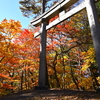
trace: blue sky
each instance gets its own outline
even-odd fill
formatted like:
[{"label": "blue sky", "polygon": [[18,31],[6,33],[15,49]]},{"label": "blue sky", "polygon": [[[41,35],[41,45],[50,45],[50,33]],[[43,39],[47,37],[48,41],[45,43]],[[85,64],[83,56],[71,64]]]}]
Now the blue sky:
[{"label": "blue sky", "polygon": [[22,25],[22,28],[28,28],[29,23],[30,25],[30,20],[33,18],[30,18],[30,19],[23,16],[19,8],[20,4],[19,5],[19,0],[0,0],[0,22],[4,19],[6,18],[8,20],[12,19],[18,21],[20,21]]}]

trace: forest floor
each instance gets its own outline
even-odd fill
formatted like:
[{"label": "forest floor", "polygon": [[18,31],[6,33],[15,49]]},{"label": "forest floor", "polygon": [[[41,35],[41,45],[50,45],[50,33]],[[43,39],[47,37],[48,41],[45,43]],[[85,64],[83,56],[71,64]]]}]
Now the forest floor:
[{"label": "forest floor", "polygon": [[0,100],[100,100],[100,93],[98,93],[94,91],[84,91],[70,90],[66,90],[68,89],[64,90],[55,89],[53,90],[29,90],[23,91],[16,93],[11,94],[6,96],[0,97]]}]

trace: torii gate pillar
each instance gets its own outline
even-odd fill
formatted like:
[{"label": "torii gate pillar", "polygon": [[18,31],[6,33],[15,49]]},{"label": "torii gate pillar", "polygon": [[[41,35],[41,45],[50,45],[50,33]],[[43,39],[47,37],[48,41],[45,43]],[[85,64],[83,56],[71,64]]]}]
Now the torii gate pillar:
[{"label": "torii gate pillar", "polygon": [[48,74],[47,69],[46,56],[46,38],[47,38],[46,34],[47,36],[46,31],[46,27],[47,23],[46,19],[42,19],[42,22],[41,31],[42,29],[41,34],[42,32],[41,36],[41,40],[40,53],[40,63],[39,76],[39,86],[44,88],[48,88]]},{"label": "torii gate pillar", "polygon": [[[95,4],[95,0],[85,0],[86,7],[88,15],[88,18],[90,26],[92,36],[93,40],[94,47],[95,49],[97,62],[98,66],[98,70],[99,76],[100,78],[100,24],[98,16],[96,12],[97,12],[96,9]],[[98,92],[100,92],[100,83],[98,87]]]},{"label": "torii gate pillar", "polygon": [[48,77],[47,67],[46,58],[46,40],[47,36],[46,32],[47,34],[46,30],[47,20],[43,18],[42,20],[41,29],[41,38],[40,51],[40,59],[39,72],[39,79],[38,86],[35,87],[36,90],[40,90],[47,89],[49,88]]},{"label": "torii gate pillar", "polygon": [[[48,89],[49,88],[48,77],[47,65],[46,58],[46,45],[47,33],[46,28],[47,24],[47,20],[44,18],[42,18],[41,23],[41,31],[40,29],[41,34],[41,38],[40,51],[40,60],[39,71],[39,75],[38,86],[35,87],[36,90],[41,90]],[[42,15],[45,11],[45,0],[42,0]]]}]

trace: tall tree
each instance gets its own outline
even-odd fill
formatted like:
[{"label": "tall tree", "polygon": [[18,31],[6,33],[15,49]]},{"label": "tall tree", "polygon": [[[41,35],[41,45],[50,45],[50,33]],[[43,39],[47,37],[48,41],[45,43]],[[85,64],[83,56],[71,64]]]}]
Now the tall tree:
[{"label": "tall tree", "polygon": [[[22,14],[26,17],[31,17],[29,16],[35,17],[41,14],[42,12],[42,0],[20,0],[19,3],[20,5],[21,3],[20,11],[21,9]],[[51,0],[53,1],[49,0],[45,0],[45,6],[47,11],[48,9],[49,8],[57,2],[60,0]]]}]

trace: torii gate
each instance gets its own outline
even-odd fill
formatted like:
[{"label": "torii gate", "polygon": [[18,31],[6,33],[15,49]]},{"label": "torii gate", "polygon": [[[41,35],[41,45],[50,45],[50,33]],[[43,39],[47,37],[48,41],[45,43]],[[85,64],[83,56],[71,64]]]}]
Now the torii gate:
[{"label": "torii gate", "polygon": [[[72,16],[81,11],[84,9],[86,9],[87,10],[88,18],[90,26],[92,38],[93,38],[93,42],[96,54],[96,57],[98,65],[99,77],[100,75],[100,31],[99,27],[100,29],[100,24],[98,16],[96,12],[95,2],[100,0],[85,0],[80,4],[74,8],[67,12],[65,12],[66,8],[70,7],[73,4],[79,0],[61,0],[47,11],[43,13],[43,14],[36,18],[32,20],[31,21],[30,23],[34,26],[36,27],[41,25],[41,27],[40,31],[35,34],[35,38],[36,37],[39,35],[41,35],[41,43],[40,58],[39,75],[39,82],[37,88],[38,89],[47,89],[48,87],[48,79],[46,60],[46,31],[56,25],[71,17]],[[56,14],[57,16],[59,13],[59,18],[58,18],[52,22],[48,24],[49,19],[53,18]]]}]

